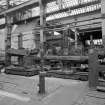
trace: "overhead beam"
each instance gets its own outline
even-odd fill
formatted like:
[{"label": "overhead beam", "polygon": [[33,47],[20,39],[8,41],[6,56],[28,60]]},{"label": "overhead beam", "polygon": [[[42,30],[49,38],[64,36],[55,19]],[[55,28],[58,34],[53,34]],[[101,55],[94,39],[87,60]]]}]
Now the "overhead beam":
[{"label": "overhead beam", "polygon": [[[97,27],[101,27],[102,19],[101,13],[101,9],[93,12],[91,12],[87,13],[78,15],[66,17],[64,17],[60,19],[55,19],[47,22],[52,26],[53,25],[59,24],[62,25],[72,24],[71,25],[75,23],[76,22],[77,22],[77,26],[80,27],[82,28],[80,29],[86,29],[91,28],[95,27],[93,28]],[[0,25],[1,29],[0,27],[1,30],[2,27],[1,26],[5,26],[5,23],[4,25]],[[99,23],[100,21],[100,24],[95,24],[98,23]],[[36,17],[39,18],[39,17],[40,16]],[[36,18],[35,16],[34,18]]]},{"label": "overhead beam", "polygon": [[53,21],[49,21],[49,24],[55,24],[66,25],[70,25],[71,29],[73,27],[76,22],[76,26],[82,28],[80,29],[90,28],[101,27],[101,23],[102,19],[100,18],[102,18],[101,14],[101,10],[97,10],[97,11],[87,13],[74,16],[65,17],[61,19],[54,19]]},{"label": "overhead beam", "polygon": [[63,25],[76,22],[82,22],[88,20],[90,20],[101,19],[102,15],[101,17],[101,8],[100,10],[92,11],[93,12],[84,13],[76,15],[65,17],[58,19],[56,19],[48,21],[50,25],[52,23],[53,24],[57,24],[55,23],[60,24],[65,24]]}]

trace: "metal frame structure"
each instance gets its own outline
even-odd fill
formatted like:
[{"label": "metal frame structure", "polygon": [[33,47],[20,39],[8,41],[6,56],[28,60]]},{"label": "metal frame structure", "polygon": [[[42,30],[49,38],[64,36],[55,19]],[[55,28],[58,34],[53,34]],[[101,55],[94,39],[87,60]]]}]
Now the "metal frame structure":
[{"label": "metal frame structure", "polygon": [[[7,38],[6,51],[10,48],[11,48],[11,23],[12,25],[11,21],[11,17],[14,12],[19,11],[22,9],[23,10],[26,8],[31,8],[29,7],[33,8],[31,7],[39,5],[38,2],[38,0],[34,0],[28,1],[13,8],[10,8],[9,10],[9,6],[10,0],[7,0],[8,5],[7,6],[8,9],[0,13],[0,15],[1,17],[5,15],[7,19],[6,20],[7,31],[8,35],[7,33]],[[10,60],[9,59],[11,58],[6,57],[6,62]],[[7,56],[11,56],[9,55],[6,53]],[[41,28],[41,30],[42,30],[41,26],[39,29]],[[9,62],[6,64],[8,65]],[[99,1],[97,1],[97,2],[101,2]],[[47,1],[50,2],[52,1]],[[95,2],[96,4],[96,0]],[[8,45],[8,49],[7,47]],[[87,5],[88,5],[88,4],[87,3]],[[78,6],[77,5],[77,7],[78,7]],[[45,26],[44,25],[44,27],[45,27]],[[74,26],[73,25],[73,27],[74,27]],[[76,27],[77,27],[77,26],[76,25]],[[47,28],[47,30],[48,30],[48,29]],[[41,31],[41,33],[42,33],[42,32]],[[41,39],[42,39],[42,38],[41,37]],[[7,61],[7,59],[8,59],[8,60]]]},{"label": "metal frame structure", "polygon": [[[10,8],[9,10],[9,0],[7,0],[6,3],[6,10],[0,13],[0,17],[4,17],[5,15],[6,23],[6,27],[7,31],[6,36],[6,45],[5,49],[6,53],[5,56],[6,54],[5,59],[6,57],[5,61],[7,62],[5,62],[7,66],[10,65],[11,61],[11,57],[9,53],[8,55],[8,51],[11,47],[11,30],[12,26],[11,17],[14,13],[14,12],[18,11],[17,12],[21,10],[25,10],[27,8],[32,8],[32,7],[40,5],[40,26],[37,30],[39,29],[40,31],[40,42],[41,48],[40,48],[41,64],[41,68],[43,72],[44,53],[43,45],[44,39],[44,30],[52,30],[48,28],[50,27],[46,27],[44,24],[45,14],[45,7],[46,3],[44,4],[43,5],[43,0],[37,0],[27,1],[27,2],[14,7],[15,8]],[[41,73],[43,74],[40,74],[40,93],[45,93],[45,74]],[[61,26],[66,25],[68,24],[68,21],[64,23],[64,22],[60,20],[56,20],[56,22],[59,22],[63,25]],[[76,30],[76,27],[84,26],[84,24],[80,25],[82,24],[77,25],[79,24],[76,24],[75,27]],[[58,12],[62,12],[66,10],[67,9],[56,11],[58,14]],[[100,15],[101,11],[99,9],[99,20],[101,17]],[[50,15],[55,13],[55,12],[54,10],[54,12],[47,14]],[[91,78],[93,83],[94,82],[94,78],[93,80],[90,76],[90,80]],[[76,20],[72,19],[74,23],[76,22],[74,21]],[[94,23],[89,23],[92,25],[95,23],[93,22]],[[75,37],[77,33],[75,31]],[[82,21],[87,21],[83,19]],[[77,43],[75,45],[77,48]],[[78,6],[74,8],[80,7]],[[79,16],[75,16],[76,18]],[[100,2],[100,1],[101,0],[97,1]],[[89,18],[87,19],[88,21],[89,19]],[[90,19],[91,21],[92,19],[92,18]],[[75,21],[78,22],[78,21],[79,20]],[[74,40],[77,41],[77,39]],[[70,25],[70,20],[69,23]],[[73,27],[75,26],[70,26]],[[89,25],[88,23],[87,25]],[[57,29],[56,27],[55,29]]]}]

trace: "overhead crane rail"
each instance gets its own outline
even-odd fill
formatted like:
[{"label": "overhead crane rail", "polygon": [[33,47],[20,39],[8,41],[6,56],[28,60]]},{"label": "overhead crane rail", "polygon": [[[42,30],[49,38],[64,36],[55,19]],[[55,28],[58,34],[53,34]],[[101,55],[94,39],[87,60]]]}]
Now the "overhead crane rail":
[{"label": "overhead crane rail", "polygon": [[[64,24],[65,23],[60,23],[58,19],[58,21],[47,22],[51,25],[49,26],[45,26],[44,28],[46,32],[46,30],[50,31],[51,30],[52,32],[53,29],[58,30],[58,31],[62,29],[63,30],[64,30],[68,28],[72,28],[76,27],[77,28],[81,26],[92,25],[100,24],[101,27],[101,22],[95,22],[83,25],[75,25],[75,26],[72,24],[76,23],[89,22],[87,21],[97,20],[102,18],[100,13],[101,11],[102,10],[98,10],[97,12],[96,10],[96,13],[99,13],[98,17],[94,17],[87,19],[75,21],[73,19],[73,22],[66,23]],[[95,14],[95,12],[93,12],[89,13],[88,12],[86,16],[90,15],[90,16]],[[37,27],[34,29],[32,30],[40,30],[40,27],[41,26]],[[69,25],[69,27],[64,27],[68,25]],[[78,17],[75,18],[78,19]],[[54,25],[52,24],[55,23]],[[81,17],[81,16],[80,15],[80,17]],[[72,18],[72,17],[71,16],[71,18]],[[61,28],[58,28],[59,27]]]},{"label": "overhead crane rail", "polygon": [[[68,29],[64,26],[60,28],[54,28],[50,29],[50,27],[48,27],[46,28],[45,26],[45,31],[51,31],[56,30],[57,31],[64,30]],[[102,23],[100,22],[94,22],[96,23],[82,25],[75,26],[77,28],[81,27],[82,26],[97,25]],[[39,30],[41,28],[39,27],[37,28],[33,30]],[[70,26],[70,27],[67,28],[74,28],[74,26]]]}]

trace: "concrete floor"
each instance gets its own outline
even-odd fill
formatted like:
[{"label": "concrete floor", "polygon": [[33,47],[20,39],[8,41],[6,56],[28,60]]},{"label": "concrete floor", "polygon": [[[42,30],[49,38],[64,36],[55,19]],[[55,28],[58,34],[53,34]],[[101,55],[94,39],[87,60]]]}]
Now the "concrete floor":
[{"label": "concrete floor", "polygon": [[38,85],[37,87],[38,81],[38,76],[30,77],[26,77],[10,75],[0,74],[0,105],[105,105],[105,93],[101,93],[96,91],[92,91],[88,89],[88,87],[87,82],[83,82],[74,80],[67,79],[51,78],[46,78],[46,94],[44,95],[39,95],[38,92]]}]

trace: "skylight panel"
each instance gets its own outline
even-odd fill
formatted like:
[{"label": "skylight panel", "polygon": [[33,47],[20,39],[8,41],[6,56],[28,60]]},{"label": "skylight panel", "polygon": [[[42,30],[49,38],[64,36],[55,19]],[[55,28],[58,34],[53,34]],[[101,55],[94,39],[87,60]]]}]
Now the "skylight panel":
[{"label": "skylight panel", "polygon": [[[62,0],[62,6],[63,8],[67,8],[75,6],[82,4],[85,4],[90,2],[99,1],[97,0]],[[57,5],[56,2],[53,2],[47,4],[49,5],[48,8],[52,6],[53,3],[55,3]],[[56,7],[60,8],[59,7],[59,6]]]},{"label": "skylight panel", "polygon": [[[48,19],[46,19],[47,21],[51,20],[65,17],[70,16],[76,15],[89,12],[96,10],[101,8],[101,4],[95,4],[97,5],[92,5],[85,7],[72,10],[71,11],[70,13],[66,12],[61,12],[63,13],[54,14],[51,18],[50,16],[46,18]],[[52,19],[52,17],[53,17],[53,18]]]},{"label": "skylight panel", "polygon": [[54,11],[58,11],[59,10],[59,6],[57,4],[55,0],[54,2],[48,3],[47,6],[47,13],[54,12]]},{"label": "skylight panel", "polygon": [[78,5],[78,0],[63,0],[63,5],[62,3],[63,7],[64,8],[72,7]]},{"label": "skylight panel", "polygon": [[91,2],[97,1],[99,0],[80,0],[81,2],[81,4],[83,4]]}]

